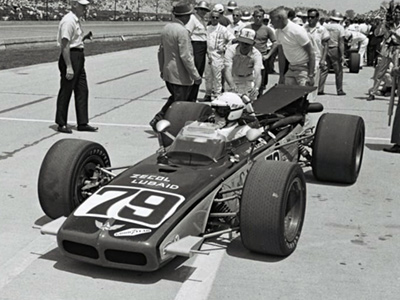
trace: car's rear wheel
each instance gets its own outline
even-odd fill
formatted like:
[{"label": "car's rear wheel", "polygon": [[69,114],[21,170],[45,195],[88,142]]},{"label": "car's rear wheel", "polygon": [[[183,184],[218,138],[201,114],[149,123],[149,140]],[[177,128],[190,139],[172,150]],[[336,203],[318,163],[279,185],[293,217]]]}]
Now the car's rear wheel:
[{"label": "car's rear wheel", "polygon": [[55,143],[48,151],[42,163],[39,174],[38,185],[38,194],[41,207],[47,216],[54,219],[63,216],[67,216],[88,197],[88,192],[93,192],[99,187],[94,187],[89,190],[82,190],[86,183],[92,180],[95,174],[97,166],[106,167],[110,167],[110,159],[104,147],[97,143],[76,139],[62,139]]},{"label": "car's rear wheel", "polygon": [[349,72],[352,73],[359,73],[360,67],[360,54],[357,52],[350,52],[349,61]]},{"label": "car's rear wheel", "polygon": [[317,180],[350,184],[355,182],[359,174],[362,162],[364,148],[365,130],[364,120],[359,116],[339,114],[325,114],[320,117],[317,127],[313,143],[312,166],[313,174]]},{"label": "car's rear wheel", "polygon": [[255,252],[271,255],[286,256],[290,255],[295,249],[299,240],[304,220],[306,204],[306,186],[304,174],[300,166],[296,163],[277,161],[267,161],[261,160],[254,163],[247,177],[243,190],[240,208],[240,228],[242,243],[248,249]]},{"label": "car's rear wheel", "polygon": [[[178,101],[180,102],[175,102],[170,106],[165,115],[164,119],[170,121],[171,125],[167,132],[171,133],[175,137],[179,132],[185,125],[189,121],[206,121],[211,114],[212,110],[210,106],[205,104],[192,102],[188,102]],[[173,141],[165,135],[163,135],[164,146],[169,146]]]}]

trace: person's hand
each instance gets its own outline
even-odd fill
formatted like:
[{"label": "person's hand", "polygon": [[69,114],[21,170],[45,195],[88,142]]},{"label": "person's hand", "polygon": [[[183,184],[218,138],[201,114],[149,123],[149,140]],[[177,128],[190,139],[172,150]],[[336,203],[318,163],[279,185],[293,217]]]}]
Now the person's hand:
[{"label": "person's hand", "polygon": [[280,75],[278,82],[278,84],[284,84],[285,83],[285,79],[283,75]]},{"label": "person's hand", "polygon": [[163,76],[163,72],[160,72],[160,78],[164,80]]},{"label": "person's hand", "polygon": [[263,61],[265,61],[269,59],[269,55],[267,54],[268,55],[263,55],[262,57]]},{"label": "person's hand", "polygon": [[235,83],[231,83],[233,84],[230,84],[230,90],[228,91],[236,93],[238,92],[238,89]]},{"label": "person's hand", "polygon": [[308,85],[310,86],[314,86],[315,82],[314,77],[309,77],[308,81]]},{"label": "person's hand", "polygon": [[200,78],[195,80],[194,79],[194,84],[197,85],[201,85],[202,81],[202,78]]},{"label": "person's hand", "polygon": [[321,60],[319,63],[319,67],[321,70],[324,69],[327,64],[325,60]]},{"label": "person's hand", "polygon": [[249,95],[250,99],[256,99],[258,95],[258,93],[259,93],[257,88],[253,88],[249,91]]},{"label": "person's hand", "polygon": [[86,41],[84,40],[88,39],[92,40],[93,35],[91,31],[83,37],[82,41]]},{"label": "person's hand", "polygon": [[72,80],[74,76],[74,72],[72,67],[67,67],[66,74],[66,79],[68,80]]}]

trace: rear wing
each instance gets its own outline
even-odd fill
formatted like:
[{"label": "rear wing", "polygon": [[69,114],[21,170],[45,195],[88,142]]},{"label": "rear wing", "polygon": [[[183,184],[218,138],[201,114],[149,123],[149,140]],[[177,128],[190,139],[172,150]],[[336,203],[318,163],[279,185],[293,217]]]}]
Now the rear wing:
[{"label": "rear wing", "polygon": [[[307,99],[307,95],[317,89],[317,87],[304,86],[284,85],[279,85],[277,84],[271,88],[264,94],[253,103],[253,107],[256,115],[271,114],[275,113],[289,106],[299,100],[299,102],[303,102]],[[300,108],[303,103],[299,103]]]}]

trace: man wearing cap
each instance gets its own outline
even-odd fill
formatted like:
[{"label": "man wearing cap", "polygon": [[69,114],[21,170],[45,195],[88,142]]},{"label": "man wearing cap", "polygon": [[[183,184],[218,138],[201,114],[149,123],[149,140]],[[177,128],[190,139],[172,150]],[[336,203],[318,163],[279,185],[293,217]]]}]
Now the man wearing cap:
[{"label": "man wearing cap", "polygon": [[252,16],[250,12],[246,10],[242,12],[241,20],[242,20],[244,28],[245,27],[249,25],[251,25]]},{"label": "man wearing cap", "polygon": [[224,26],[227,27],[230,23],[231,25],[231,21],[226,17],[224,15],[225,10],[223,5],[221,4],[215,4],[213,9],[214,11],[218,11],[220,14],[219,23]]},{"label": "man wearing cap", "polygon": [[161,110],[149,123],[154,129],[157,122],[162,119],[165,113],[173,102],[178,101],[190,101],[189,97],[193,84],[201,85],[201,77],[195,66],[191,41],[188,30],[185,27],[193,10],[192,7],[184,2],[178,2],[173,8],[174,20],[163,28],[161,35],[161,42],[158,53],[158,59],[161,77],[166,83],[167,88],[171,95],[166,103]]},{"label": "man wearing cap", "polygon": [[224,67],[224,56],[226,47],[235,39],[235,35],[231,33],[228,29],[219,23],[220,14],[216,11],[212,11],[210,14],[210,20],[211,24],[207,26],[207,32],[208,38],[207,45],[208,63],[206,66],[205,72],[206,90],[204,100],[206,101],[210,101],[220,95],[222,91],[222,71]]},{"label": "man wearing cap", "polygon": [[261,53],[254,47],[256,34],[254,30],[247,28],[242,28],[237,39],[239,43],[228,47],[225,53],[225,60],[224,62],[225,66],[224,73],[226,81],[230,87],[231,91],[241,94],[247,94],[253,101],[257,98],[259,89],[262,82],[261,70],[263,66]]},{"label": "man wearing cap", "polygon": [[340,23],[342,19],[340,13],[336,12],[334,15],[330,16],[330,23],[323,24],[330,34],[330,38],[328,43],[327,58],[327,66],[321,70],[321,75],[318,87],[318,95],[324,95],[324,88],[326,80],[330,67],[332,66],[335,73],[335,79],[336,85],[337,95],[342,96],[347,95],[343,90],[343,62],[345,61],[344,54],[344,41],[345,31],[343,27]]},{"label": "man wearing cap", "polygon": [[[278,48],[279,56],[280,77],[279,82],[288,85],[298,85],[303,86],[307,85],[312,86],[314,85],[315,70],[315,54],[313,46],[309,36],[305,29],[289,20],[287,12],[284,8],[277,8],[270,13],[272,25],[274,25],[277,42],[274,46],[274,49]],[[285,57],[289,63],[288,69],[285,74]],[[270,56],[275,50],[271,50],[268,55]]]},{"label": "man wearing cap", "polygon": [[[189,31],[192,45],[195,64],[197,70],[200,76],[203,76],[204,71],[206,63],[207,43],[207,24],[204,18],[207,13],[210,12],[209,4],[205,1],[200,1],[195,7],[195,13],[191,15],[189,20],[185,27]],[[191,92],[189,97],[191,101],[196,101],[198,96],[199,90],[199,85],[194,84]]]},{"label": "man wearing cap", "polygon": [[85,16],[89,2],[86,0],[73,0],[71,3],[71,11],[62,18],[59,25],[57,37],[57,43],[61,48],[61,52],[58,64],[61,76],[60,87],[57,99],[56,120],[55,120],[58,125],[57,131],[64,133],[73,133],[67,124],[69,103],[73,91],[75,96],[75,101],[77,124],[78,131],[89,131],[93,132],[99,129],[88,125],[88,89],[85,69],[84,64],[85,60],[84,55],[84,40],[91,38],[91,32],[84,36],[81,27],[80,18]]},{"label": "man wearing cap", "polygon": [[229,1],[227,5],[227,12],[226,16],[232,24],[234,22],[233,19],[233,11],[238,8],[238,6],[236,2],[234,1]]},{"label": "man wearing cap", "polygon": [[275,43],[276,41],[275,34],[273,30],[268,26],[264,25],[263,20],[265,11],[261,9],[256,9],[253,13],[253,20],[254,20],[252,24],[245,27],[252,29],[256,32],[255,43],[255,48],[260,51],[263,59],[262,79],[262,83],[259,92],[259,96],[261,96],[268,83],[268,73],[267,71],[269,67],[268,64],[269,59],[268,52],[268,45],[267,47],[268,42]]}]

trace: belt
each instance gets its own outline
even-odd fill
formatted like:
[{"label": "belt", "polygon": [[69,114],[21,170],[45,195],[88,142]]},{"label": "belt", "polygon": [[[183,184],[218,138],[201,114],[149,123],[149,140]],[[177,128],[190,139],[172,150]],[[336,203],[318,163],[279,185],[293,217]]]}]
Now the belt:
[{"label": "belt", "polygon": [[248,77],[254,74],[251,73],[247,75],[235,75],[238,77]]},{"label": "belt", "polygon": [[69,48],[71,49],[69,50],[75,52],[73,51],[82,52],[84,51],[84,48]]}]

